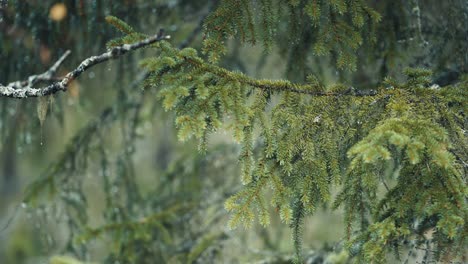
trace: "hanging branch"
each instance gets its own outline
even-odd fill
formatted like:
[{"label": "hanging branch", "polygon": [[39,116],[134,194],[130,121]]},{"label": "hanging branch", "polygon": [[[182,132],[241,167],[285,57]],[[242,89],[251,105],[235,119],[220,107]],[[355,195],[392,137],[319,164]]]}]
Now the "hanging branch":
[{"label": "hanging branch", "polygon": [[33,85],[40,81],[54,81],[53,76],[58,68],[69,55],[71,51],[68,51],[47,71],[41,74],[28,77],[27,81],[16,81],[4,86],[0,84],[0,97],[7,97],[20,99],[30,97],[40,97],[54,94],[60,91],[65,91],[70,83],[88,69],[97,64],[113,59],[115,59],[131,51],[139,49],[159,41],[171,39],[169,35],[164,35],[162,29],[158,34],[135,43],[131,44],[126,44],[112,48],[109,51],[97,56],[90,57],[81,62],[79,66],[59,80],[43,88],[34,88]]}]

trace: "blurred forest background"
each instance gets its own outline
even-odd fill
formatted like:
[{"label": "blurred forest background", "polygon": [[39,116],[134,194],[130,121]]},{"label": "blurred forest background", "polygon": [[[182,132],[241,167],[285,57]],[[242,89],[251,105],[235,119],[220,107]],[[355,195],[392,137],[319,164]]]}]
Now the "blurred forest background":
[{"label": "blurred forest background", "polygon": [[[44,103],[40,99],[14,100],[0,97],[0,263],[73,263],[71,257],[87,263],[176,263],[197,261],[201,263],[285,263],[294,252],[290,229],[274,216],[268,229],[257,225],[250,229],[228,230],[226,224],[229,217],[223,206],[225,199],[241,188],[238,164],[239,147],[228,133],[221,131],[210,137],[206,154],[199,152],[196,141],[178,142],[172,113],[163,111],[153,89],[143,90],[145,73],[138,65],[140,59],[152,55],[153,50],[139,50],[113,61],[95,66],[73,82],[66,93],[57,94],[47,101],[47,115],[43,119],[38,112],[43,111]],[[229,69],[240,71],[257,78],[287,79],[303,82],[311,72],[324,84],[343,82],[364,89],[374,88],[387,76],[401,78],[402,69],[408,66],[426,67],[435,71],[434,83],[443,86],[457,82],[468,69],[468,2],[464,0],[433,1],[423,0],[374,1],[368,0],[369,4],[383,16],[378,26],[375,44],[356,50],[357,60],[355,71],[336,68],[333,56],[315,56],[311,50],[310,28],[304,25],[292,40],[286,17],[282,18],[272,47],[266,53],[261,45],[242,44],[238,39],[229,39],[227,52],[219,64]],[[46,71],[68,48],[72,53],[59,70],[59,76],[71,70],[85,58],[105,52],[106,42],[120,34],[105,22],[106,15],[113,15],[132,25],[137,31],[152,35],[164,27],[174,46],[201,49],[204,36],[203,21],[218,5],[217,0],[111,0],[43,0],[2,0],[0,4],[0,83],[4,84]],[[328,259],[329,263],[339,263],[340,242],[345,234],[341,212],[323,209],[306,220],[303,231],[305,255],[311,253],[318,262]],[[31,184],[39,184],[49,185],[48,192],[29,199]],[[142,226],[153,223],[151,219],[160,219],[149,234]],[[131,232],[125,232],[116,225],[103,225],[122,222]]]}]

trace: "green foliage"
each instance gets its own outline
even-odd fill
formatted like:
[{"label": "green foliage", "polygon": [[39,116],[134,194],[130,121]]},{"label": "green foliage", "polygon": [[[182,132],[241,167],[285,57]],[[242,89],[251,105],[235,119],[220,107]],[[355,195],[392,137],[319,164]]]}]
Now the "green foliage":
[{"label": "green foliage", "polygon": [[[206,19],[205,28],[206,38],[204,42],[204,50],[209,56],[209,62],[217,62],[226,51],[225,43],[228,38],[237,37],[243,42],[248,42],[255,44],[259,35],[265,48],[270,49],[278,35],[283,34],[278,26],[280,20],[290,21],[289,29],[293,37],[300,34],[298,24],[311,24],[313,31],[312,41],[306,45],[312,45],[315,55],[327,55],[333,52],[336,58],[336,65],[341,69],[356,70],[356,50],[362,45],[364,36],[375,42],[375,24],[381,20],[380,15],[363,1],[347,1],[343,0],[323,1],[319,0],[301,1],[291,1],[287,2],[276,0],[263,0],[258,2],[244,1],[229,1],[221,1],[219,7]],[[261,11],[259,15],[254,16],[251,10],[256,7]],[[300,40],[292,39],[293,43]],[[297,15],[302,13],[308,16]],[[304,56],[304,52],[298,56]]]},{"label": "green foliage", "polygon": [[117,29],[122,33],[125,34],[123,37],[114,39],[108,42],[107,43],[106,45],[108,49],[125,44],[130,44],[143,39],[145,38],[145,35],[140,33],[135,32],[135,30],[129,25],[123,21],[113,16],[106,16],[105,21],[106,19],[106,22],[113,26]]},{"label": "green foliage", "polygon": [[[466,177],[466,113],[468,82],[464,80],[453,86],[432,87],[431,71],[423,69],[405,69],[406,80],[403,84],[388,77],[375,92],[366,92],[341,84],[325,86],[311,76],[305,84],[282,80],[266,80],[252,78],[243,73],[226,69],[216,64],[226,52],[226,39],[239,36],[241,41],[255,44],[259,34],[266,49],[273,45],[279,19],[290,16],[292,42],[298,42],[295,22],[304,21],[304,13],[313,31],[309,43],[315,55],[334,54],[338,68],[356,68],[356,50],[366,42],[365,37],[373,41],[372,30],[381,17],[363,1],[332,0],[328,1],[235,1],[225,0],[205,21],[205,37],[203,51],[208,55],[206,59],[193,48],[177,49],[166,41],[153,45],[158,55],[142,60],[141,64],[149,73],[145,86],[149,92],[153,87],[165,110],[173,112],[180,141],[197,138],[200,151],[206,151],[210,134],[223,129],[231,132],[235,141],[241,145],[239,156],[243,188],[225,201],[225,207],[230,213],[229,227],[252,226],[256,218],[263,227],[271,223],[271,207],[292,230],[297,263],[301,262],[303,219],[323,206],[343,207],[347,237],[347,250],[335,262],[341,262],[349,256],[364,263],[384,263],[387,252],[392,248],[404,247],[407,240],[414,240],[417,244],[432,243],[438,259],[461,254],[466,244],[468,225],[464,222],[468,217]],[[177,207],[167,203],[159,213],[136,220],[128,215],[112,218],[112,223],[97,229],[89,229],[81,239],[85,241],[106,233],[116,233],[119,239],[114,252],[122,251],[129,239],[134,247],[123,253],[128,261],[137,261],[139,256],[133,251],[140,243],[160,239],[167,246],[173,243],[166,228],[181,213]],[[58,174],[65,178],[79,167],[86,167],[85,160],[78,159],[88,150],[80,140],[87,141],[95,128],[90,127],[73,140],[80,147],[70,147],[56,167],[52,167],[40,181],[31,187],[30,197],[34,197],[48,185],[55,191]],[[197,238],[197,242],[183,259],[191,264],[222,235],[216,233]],[[110,42],[110,46],[137,41],[145,37],[120,20],[109,16],[107,21],[128,35]],[[124,164],[114,164],[120,169],[123,186],[132,169]],[[252,15],[256,7],[260,7],[260,23]],[[274,5],[284,6],[275,12]],[[434,235],[429,239],[427,233],[433,231]],[[103,164],[108,162],[102,154]],[[334,191],[340,190],[335,198]],[[74,166],[66,168],[63,164]]]},{"label": "green foliage", "polygon": [[[300,85],[285,81],[256,80],[241,73],[230,71],[205,61],[192,49],[179,50],[164,42],[156,45],[160,52],[159,57],[146,59],[141,64],[153,74],[147,81],[147,86],[164,87],[158,92],[166,110],[175,110],[180,140],[186,140],[193,136],[201,141],[200,146],[206,146],[207,135],[220,129],[231,129],[234,137],[242,146],[240,157],[244,189],[227,200],[224,207],[233,214],[228,226],[234,227],[241,224],[249,228],[257,215],[261,224],[266,227],[271,219],[262,193],[269,185],[272,190],[270,203],[277,208],[282,219],[291,224],[297,255],[296,260],[300,261],[302,219],[323,204],[329,204],[332,200],[331,187],[336,186],[342,189],[334,203],[336,207],[344,205],[348,237],[351,246],[356,243],[362,244],[359,254],[368,262],[383,262],[389,245],[398,245],[410,237],[422,234],[420,223],[430,222],[437,232],[432,241],[440,252],[450,251],[451,247],[461,247],[465,243],[467,210],[466,201],[467,189],[451,148],[466,148],[466,142],[458,146],[451,145],[451,139],[464,138],[462,130],[466,120],[460,105],[466,105],[466,82],[457,87],[429,89],[431,72],[423,69],[406,69],[407,81],[403,83],[387,80],[388,88],[381,88],[376,95],[360,96],[350,93],[341,84],[324,88],[317,83]],[[328,8],[341,15],[351,10],[353,26],[363,27],[362,13],[363,7],[356,7],[360,2],[330,1]],[[227,20],[231,31],[219,31],[215,41],[211,36],[207,42],[214,41],[221,45],[220,39],[233,34],[236,18],[247,22],[240,11],[232,20]],[[242,1],[226,2],[212,16],[219,20],[227,10]],[[396,182],[382,197],[378,187],[387,181]],[[343,33],[355,34],[348,24],[342,26]],[[208,20],[208,34],[212,23],[219,24],[213,18]],[[349,40],[358,43],[356,36],[348,36]],[[355,223],[359,223],[359,230],[354,233]],[[213,62],[218,55],[211,55],[209,60]],[[323,46],[330,46],[326,37]],[[343,64],[350,65],[346,59]]]},{"label": "green foliage", "polygon": [[[434,97],[443,106],[449,104],[438,92],[427,89],[427,75],[425,71],[408,71],[409,81],[400,88],[380,92],[377,98],[305,98],[287,92],[269,115],[270,121],[259,122],[260,138],[265,142],[252,170],[252,127],[256,124],[257,116],[262,115],[268,98],[264,92],[244,91],[234,82],[243,83],[243,79],[224,74],[224,80],[218,76],[187,83],[181,81],[182,75],[169,76],[161,97],[168,100],[168,94],[177,95],[179,103],[172,104],[179,116],[176,120],[182,140],[188,135],[195,135],[198,139],[213,129],[219,129],[223,116],[233,116],[235,125],[234,129],[244,147],[240,157],[243,165],[243,181],[247,187],[227,201],[226,208],[234,213],[229,225],[234,226],[241,222],[248,227],[254,218],[254,207],[258,210],[259,222],[264,225],[269,222],[261,192],[275,173],[279,174],[281,189],[288,188],[299,197],[292,215],[292,219],[296,248],[300,249],[300,225],[304,210],[312,213],[316,207],[331,200],[330,186],[341,183],[340,171],[347,170],[342,191],[336,201],[337,205],[344,204],[350,233],[354,222],[361,222],[361,230],[371,234],[364,243],[362,253],[367,261],[372,262],[384,259],[385,250],[389,244],[401,242],[416,231],[410,228],[416,220],[425,222],[432,218],[439,233],[434,241],[441,251],[448,250],[447,245],[464,243],[466,211],[466,190],[452,154],[448,150],[450,146],[448,134],[458,133],[461,127],[456,126],[454,131],[448,131],[439,125],[438,111],[432,107]],[[377,190],[380,183],[385,180],[384,173],[392,175],[397,184],[381,199],[377,199]],[[283,193],[274,192],[272,201],[284,201],[278,207],[288,207],[294,197]],[[169,87],[168,83],[176,86],[183,85],[193,91],[182,93]],[[447,119],[456,119],[458,114],[446,109]],[[349,164],[341,154],[354,144],[348,152]],[[397,172],[388,173],[388,166],[398,168]],[[207,88],[202,87],[203,83],[218,84]],[[201,93],[196,91],[208,89],[208,97]],[[253,105],[248,103],[248,94],[252,94]],[[196,68],[189,76],[196,80]],[[367,213],[374,217],[365,220]],[[272,129],[264,125],[271,122]],[[365,132],[377,124],[370,132]],[[413,192],[417,188],[421,193]],[[172,80],[180,80],[176,84]]]},{"label": "green foliage", "polygon": [[249,1],[226,0],[221,2],[219,7],[205,20],[206,34],[206,38],[204,42],[204,51],[209,54],[209,58],[211,62],[215,62],[219,60],[221,55],[226,53],[225,45],[224,41],[229,37],[239,34],[242,41],[248,41],[255,44],[256,39],[253,21],[252,8],[252,3]]},{"label": "green foliage", "polygon": [[[386,246],[403,241],[413,234],[419,234],[426,230],[421,230],[420,223],[431,221],[437,230],[437,234],[432,240],[441,247],[445,246],[446,242],[451,240],[458,246],[461,242],[466,231],[465,220],[468,215],[465,203],[467,190],[459,172],[455,167],[454,156],[448,151],[449,142],[446,132],[443,128],[427,120],[400,118],[391,118],[384,121],[374,129],[367,136],[348,151],[351,160],[348,177],[345,182],[343,191],[339,196],[337,203],[344,204],[346,208],[349,231],[352,232],[352,223],[362,217],[362,209],[355,205],[364,204],[370,208],[373,220],[367,231],[367,237],[358,239],[364,243],[363,252],[367,262],[384,259]],[[387,178],[396,180],[396,185],[388,191],[382,199],[376,199],[378,191],[379,179],[386,180]],[[354,190],[360,190],[359,194]]]},{"label": "green foliage", "polygon": [[194,263],[200,256],[203,252],[204,252],[211,246],[217,242],[217,240],[221,239],[226,236],[225,235],[224,233],[209,233],[202,237],[198,242],[196,246],[194,246],[190,252],[187,257],[187,262],[185,263]]}]

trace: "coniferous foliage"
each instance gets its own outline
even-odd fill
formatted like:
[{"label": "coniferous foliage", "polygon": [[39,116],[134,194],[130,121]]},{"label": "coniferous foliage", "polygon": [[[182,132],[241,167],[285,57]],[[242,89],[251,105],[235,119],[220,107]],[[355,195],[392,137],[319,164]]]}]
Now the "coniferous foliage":
[{"label": "coniferous foliage", "polygon": [[[437,228],[437,232],[432,241],[440,254],[454,253],[465,245],[466,193],[461,172],[456,168],[454,155],[449,152],[451,145],[448,138],[463,136],[464,117],[458,106],[466,104],[466,84],[438,89],[430,89],[430,71],[417,69],[407,69],[407,82],[400,84],[386,80],[387,87],[381,87],[377,92],[364,94],[338,86],[324,87],[316,83],[299,85],[285,81],[255,80],[240,73],[232,72],[205,61],[192,49],[176,50],[166,43],[156,44],[161,51],[160,56],[141,62],[153,75],[146,81],[149,86],[164,87],[159,93],[167,110],[175,109],[179,138],[185,140],[192,136],[197,137],[203,150],[209,133],[220,129],[224,121],[232,128],[234,136],[242,145],[240,156],[244,189],[227,200],[225,206],[233,214],[229,224],[233,228],[240,223],[249,227],[257,214],[261,225],[268,225],[270,218],[263,192],[268,188],[274,189],[271,204],[279,209],[281,218],[292,226],[297,251],[300,252],[301,221],[306,212],[311,213],[322,204],[331,202],[331,187],[338,184],[342,189],[335,202],[335,207],[344,203],[349,242],[359,245],[358,256],[367,262],[383,261],[386,248],[390,245],[397,246],[409,237],[419,235],[426,229]],[[379,182],[394,178],[396,182],[380,200],[377,196]],[[269,111],[265,109],[274,96],[280,101]],[[254,142],[262,141],[254,154]],[[422,187],[419,194],[413,191],[417,186]],[[359,232],[354,232],[354,224],[359,224]]]},{"label": "coniferous foliage", "polygon": [[[333,51],[337,67],[352,69],[356,67],[356,49],[362,45],[364,37],[370,42],[375,42],[375,26],[381,19],[380,15],[364,1],[347,1],[343,0],[327,1],[286,1],[282,0],[246,1],[222,1],[219,7],[205,20],[206,38],[204,42],[204,51],[208,53],[210,62],[217,62],[221,55],[225,53],[225,40],[230,37],[239,37],[242,42],[248,42],[255,44],[259,39],[266,49],[270,49],[276,36],[284,36],[284,30],[289,41],[285,42],[297,58],[308,51],[310,45],[315,55],[327,55]],[[260,10],[259,15],[253,16],[254,10]],[[280,25],[279,21],[286,21],[288,22]]]},{"label": "coniferous foliage", "polygon": [[[397,70],[389,67],[397,39],[385,38],[380,30],[396,19],[387,15],[392,4],[369,1],[325,0],[281,0],[237,1],[219,1],[203,21],[203,39],[201,49],[177,46],[168,40],[150,44],[151,55],[139,61],[144,74],[143,93],[121,90],[118,95],[119,103],[103,110],[102,115],[81,129],[58,160],[39,179],[29,186],[25,202],[29,205],[39,203],[45,192],[56,196],[66,210],[70,232],[67,250],[78,256],[86,256],[90,241],[107,237],[115,241],[106,256],[106,262],[149,263],[155,259],[174,262],[219,261],[224,243],[232,234],[209,226],[222,221],[216,213],[207,220],[202,210],[219,211],[222,203],[230,216],[227,226],[232,229],[241,226],[250,228],[257,222],[266,229],[276,217],[291,229],[295,263],[303,263],[303,232],[306,218],[322,208],[342,210],[345,224],[343,250],[335,263],[387,263],[391,251],[400,262],[406,261],[402,252],[421,250],[425,259],[440,261],[464,261],[468,229],[466,222],[468,217],[466,175],[468,79],[465,74],[466,62],[455,61],[451,66],[458,76],[448,78],[441,65],[434,66],[436,79],[430,69],[414,67],[402,68],[396,78],[384,76]],[[161,104],[175,124],[178,139],[187,144],[196,138],[200,154],[178,158],[165,171],[154,189],[144,191],[137,185],[133,158],[140,125],[157,113],[156,103]],[[227,68],[222,60],[233,43],[261,44],[265,52],[278,51],[289,79],[261,79]],[[105,223],[99,227],[91,227],[86,211],[86,194],[82,192],[84,180],[79,177],[94,166],[99,168],[105,195]],[[342,82],[326,83],[329,73],[310,69],[317,57],[330,59],[326,66],[340,71],[340,81],[356,73],[364,76],[370,72],[363,69],[363,61],[380,57],[382,64],[380,71],[364,90]],[[108,48],[135,43],[149,37],[117,17],[109,16],[104,19],[123,35],[107,42]],[[121,127],[122,141],[118,152],[111,155],[103,146],[106,141],[105,133],[115,128],[117,121],[126,124]],[[225,186],[222,179],[203,178],[204,173],[223,175],[223,170],[238,170],[242,185],[241,189]],[[241,148],[221,145],[216,148],[209,147],[211,138],[219,131],[228,131]],[[208,184],[213,189],[224,189],[221,193],[201,194]],[[403,31],[394,24],[392,37],[400,37]],[[423,29],[421,25],[415,29],[424,43]],[[441,77],[450,79],[445,84],[433,82]],[[420,9],[413,9],[421,24]],[[216,203],[204,203],[210,196]],[[453,47],[464,47],[456,41]],[[232,159],[240,161],[232,167]]]}]

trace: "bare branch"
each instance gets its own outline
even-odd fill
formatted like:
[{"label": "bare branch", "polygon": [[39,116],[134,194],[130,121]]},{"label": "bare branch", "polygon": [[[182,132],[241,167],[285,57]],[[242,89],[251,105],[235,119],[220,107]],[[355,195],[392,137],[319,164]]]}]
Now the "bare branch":
[{"label": "bare branch", "polygon": [[56,72],[60,66],[64,61],[71,53],[71,52],[72,51],[68,50],[60,57],[60,59],[55,62],[56,63],[45,72],[41,74],[29,76],[27,80],[23,81],[18,81],[10,83],[6,86],[16,89],[21,89],[27,87],[31,87],[37,83],[41,81],[52,81],[54,80],[54,76]]},{"label": "bare branch", "polygon": [[40,81],[54,80],[52,76],[70,53],[68,50],[49,70],[42,74],[30,76],[27,81],[12,82],[6,86],[0,85],[0,97],[7,97],[20,99],[30,97],[38,97],[45,96],[56,93],[60,91],[65,91],[70,83],[88,69],[97,64],[113,59],[115,59],[129,52],[149,45],[162,40],[167,40],[171,37],[160,32],[159,34],[153,36],[133,44],[125,44],[114,48],[100,55],[90,57],[81,62],[77,68],[67,74],[62,79],[42,88],[35,88],[31,86]]}]

